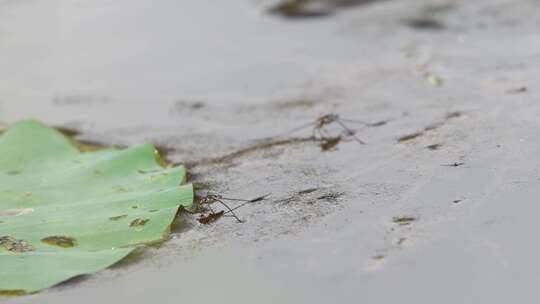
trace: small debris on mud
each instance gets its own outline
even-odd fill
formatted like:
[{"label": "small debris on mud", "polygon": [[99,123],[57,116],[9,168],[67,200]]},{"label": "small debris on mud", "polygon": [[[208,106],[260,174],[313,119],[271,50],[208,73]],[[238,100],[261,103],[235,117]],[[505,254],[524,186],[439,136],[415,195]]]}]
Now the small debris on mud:
[{"label": "small debris on mud", "polygon": [[319,200],[336,201],[345,194],[342,192],[330,192],[316,198]]},{"label": "small debris on mud", "polygon": [[190,101],[180,100],[175,103],[173,107],[173,111],[179,113],[183,112],[187,110],[198,110],[203,108],[206,107],[206,103],[202,101]]},{"label": "small debris on mud", "polygon": [[447,120],[455,118],[458,118],[464,115],[465,114],[461,111],[455,111],[448,113],[445,117],[446,121]]},{"label": "small debris on mud", "polygon": [[50,236],[42,239],[41,240],[42,243],[54,246],[65,248],[71,248],[76,246],[77,244],[75,239],[71,237],[65,236]]},{"label": "small debris on mud", "polygon": [[417,218],[416,217],[408,216],[402,216],[398,217],[394,217],[391,221],[401,226],[409,225],[413,222],[417,220]]},{"label": "small debris on mud", "polygon": [[316,188],[307,188],[309,189],[302,190],[297,192],[297,194],[302,195],[308,194],[316,191],[320,189]]},{"label": "small debris on mud", "polygon": [[367,123],[367,126],[370,127],[378,127],[386,125],[389,122],[387,121],[379,121],[377,122],[371,123]]},{"label": "small debris on mud", "polygon": [[516,94],[523,93],[528,91],[528,88],[524,86],[522,87],[521,87],[510,89],[505,92],[508,94]]},{"label": "small debris on mud", "polygon": [[330,151],[337,150],[337,146],[342,140],[341,136],[337,136],[339,137],[325,138],[323,138],[321,143],[320,146],[322,151]]},{"label": "small debris on mud", "polygon": [[423,132],[416,132],[414,133],[402,136],[398,138],[398,142],[401,143],[407,142],[411,140],[415,139],[423,135]]},{"label": "small debris on mud", "polygon": [[287,0],[289,1],[284,1],[270,8],[268,12],[272,14],[280,15],[287,18],[304,18],[323,17],[329,15],[330,12],[318,9],[310,9],[306,7],[310,0]]},{"label": "small debris on mud", "polygon": [[433,145],[428,145],[426,148],[430,150],[437,150],[443,146],[442,144],[431,144]]},{"label": "small debris on mud", "polygon": [[404,23],[408,26],[416,30],[424,30],[431,31],[442,30],[446,28],[446,26],[441,22],[433,18],[423,17],[419,17],[407,21]]},{"label": "small debris on mud", "polygon": [[307,18],[324,17],[333,14],[336,10],[354,6],[359,6],[383,0],[334,0],[330,1],[312,0],[284,0],[269,9],[268,12],[272,14],[279,15],[286,18],[292,18],[296,19]]},{"label": "small debris on mud", "polygon": [[463,201],[460,199],[455,199],[457,200],[453,200],[454,205],[455,204],[457,204]]},{"label": "small debris on mud", "polygon": [[[271,195],[269,194],[265,194],[267,195],[260,196],[256,198],[252,199],[246,202],[248,203],[252,203],[261,201],[265,199]],[[234,207],[233,210],[235,209]]]},{"label": "small debris on mud", "polygon": [[433,86],[442,86],[443,84],[443,80],[441,77],[431,73],[426,73],[424,76],[427,81]]},{"label": "small debris on mud", "polygon": [[385,258],[385,255],[381,254],[378,254],[374,256],[371,258],[374,260],[381,260]]},{"label": "small debris on mud", "polygon": [[441,166],[453,167],[457,167],[461,166],[465,164],[464,162],[453,162],[455,163],[447,164],[442,164]]},{"label": "small debris on mud", "polygon": [[[427,126],[421,131],[416,132],[406,135],[402,136],[398,138],[398,143],[403,143],[414,140],[415,139],[419,137],[423,136],[428,132],[430,132],[438,129],[443,126],[450,120],[456,118],[458,118],[464,115],[464,113],[460,111],[454,111],[446,114],[443,120],[433,123],[432,123]],[[430,147],[429,145],[428,148]]]},{"label": "small debris on mud", "polygon": [[272,105],[272,108],[275,110],[282,111],[294,109],[299,108],[310,108],[322,102],[322,100],[317,99],[301,98],[299,99],[295,99],[287,101],[277,103]]}]

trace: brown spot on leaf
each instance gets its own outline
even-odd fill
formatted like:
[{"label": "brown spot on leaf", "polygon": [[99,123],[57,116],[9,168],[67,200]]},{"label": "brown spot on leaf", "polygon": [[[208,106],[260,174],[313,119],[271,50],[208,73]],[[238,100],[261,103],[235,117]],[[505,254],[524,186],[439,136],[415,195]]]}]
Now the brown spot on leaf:
[{"label": "brown spot on leaf", "polygon": [[0,237],[0,248],[2,248],[8,251],[16,253],[20,253],[24,252],[33,251],[34,249],[32,245],[31,245],[27,242],[23,240],[19,240],[9,236],[4,236]]},{"label": "brown spot on leaf", "polygon": [[40,241],[48,245],[55,246],[63,248],[71,248],[76,246],[77,244],[75,238],[70,237],[66,236],[51,236],[40,239],[42,240]]},{"label": "brown spot on leaf", "polygon": [[146,223],[150,221],[151,220],[147,219],[137,218],[130,223],[130,227],[136,228],[139,227],[143,227]]},{"label": "brown spot on leaf", "polygon": [[123,218],[127,217],[127,214],[122,214],[124,215],[114,216],[109,218],[109,220],[115,221]]}]

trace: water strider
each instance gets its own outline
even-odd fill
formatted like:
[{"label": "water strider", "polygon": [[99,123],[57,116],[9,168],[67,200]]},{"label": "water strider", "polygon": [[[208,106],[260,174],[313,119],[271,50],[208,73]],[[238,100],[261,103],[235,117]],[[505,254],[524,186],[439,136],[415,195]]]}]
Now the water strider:
[{"label": "water strider", "polygon": [[[356,136],[356,131],[351,128],[346,124],[350,123],[361,124],[365,127],[378,127],[386,124],[386,121],[380,121],[373,123],[369,123],[357,120],[348,119],[340,117],[340,115],[335,113],[330,113],[319,116],[315,121],[310,123],[300,126],[286,133],[290,134],[304,129],[309,127],[313,128],[312,133],[313,131],[312,137],[323,141],[337,137],[332,135],[327,131],[326,127],[333,124],[336,124],[341,127],[344,131],[344,136],[352,138],[357,142],[362,145],[366,144],[365,142]],[[341,136],[338,137],[342,140]]]},{"label": "water strider", "polygon": [[[243,199],[231,198],[222,197],[224,196],[217,194],[209,194],[200,198],[199,204],[204,205],[210,210],[210,214],[204,216],[204,215],[199,218],[200,223],[207,224],[216,220],[222,216],[228,216],[229,212],[230,215],[236,219],[239,224],[245,222],[237,216],[234,211],[244,206],[249,203],[257,202],[263,200],[271,194],[267,194],[250,200]],[[225,212],[223,211],[216,212],[209,206],[215,203],[219,203],[225,207],[228,211]],[[234,201],[243,202],[243,203],[233,208],[223,201]]]}]

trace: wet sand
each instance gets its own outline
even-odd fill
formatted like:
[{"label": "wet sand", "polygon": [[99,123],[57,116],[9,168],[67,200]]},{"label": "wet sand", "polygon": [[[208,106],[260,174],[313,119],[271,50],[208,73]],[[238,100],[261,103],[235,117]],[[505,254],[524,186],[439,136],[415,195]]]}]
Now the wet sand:
[{"label": "wet sand", "polygon": [[[0,0],[0,121],[5,124],[33,117],[52,125],[78,129],[78,139],[123,147],[149,141],[168,151],[166,157],[173,162],[190,164],[190,179],[206,190],[237,198],[251,198],[271,192],[269,199],[237,209],[244,225],[225,217],[211,225],[201,225],[194,216],[184,215],[173,228],[172,239],[157,248],[149,248],[114,267],[30,296],[2,300],[8,303],[147,303],[151,301],[198,303],[214,301],[241,303],[488,303],[529,302],[536,297],[535,285],[540,268],[535,261],[540,249],[536,241],[540,169],[538,119],[540,107],[536,99],[539,38],[536,27],[540,5],[534,0],[420,1],[383,1],[339,9],[322,18],[290,19],[264,13],[271,2],[243,0],[229,1],[147,1]],[[267,143],[288,138],[308,138],[313,134],[310,128],[288,133],[326,113],[339,113],[343,118],[364,121],[373,125],[348,124],[367,145],[351,141],[339,142],[333,151],[321,151],[318,141],[302,140],[276,145]],[[327,129],[335,136],[343,131],[336,123]]]}]

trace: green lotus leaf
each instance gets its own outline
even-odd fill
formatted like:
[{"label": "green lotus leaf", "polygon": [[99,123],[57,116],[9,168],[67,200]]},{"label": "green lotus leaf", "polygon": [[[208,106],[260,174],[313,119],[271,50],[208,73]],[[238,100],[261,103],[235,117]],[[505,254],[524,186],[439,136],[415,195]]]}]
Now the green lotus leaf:
[{"label": "green lotus leaf", "polygon": [[125,150],[113,149],[101,149],[89,152],[82,152],[73,140],[54,129],[33,120],[19,123],[8,129],[0,135],[0,293],[32,293],[52,286],[75,276],[94,273],[119,261],[140,245],[159,241],[165,238],[180,206],[190,207],[193,200],[192,185],[185,185],[186,172],[183,167],[162,167],[158,153],[152,145],[146,144]]}]

